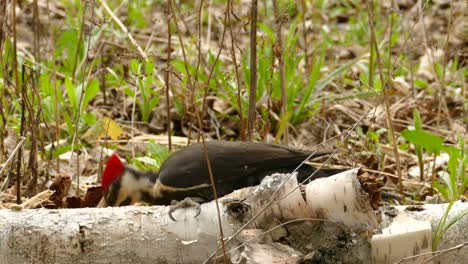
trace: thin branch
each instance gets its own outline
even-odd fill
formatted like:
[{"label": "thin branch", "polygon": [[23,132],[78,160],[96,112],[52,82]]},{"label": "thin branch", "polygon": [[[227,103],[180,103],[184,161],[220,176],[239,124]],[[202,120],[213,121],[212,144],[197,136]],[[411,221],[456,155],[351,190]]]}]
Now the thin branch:
[{"label": "thin branch", "polygon": [[445,46],[444,58],[442,75],[442,79],[440,79],[436,72],[434,58],[432,49],[429,48],[428,43],[427,33],[425,25],[423,13],[421,3],[421,1],[418,1],[418,5],[420,9],[420,20],[422,25],[423,33],[424,44],[426,49],[431,66],[431,70],[437,83],[439,88],[438,99],[438,103],[436,119],[436,128],[439,129],[440,127],[441,116],[442,106],[443,108],[448,122],[451,128],[452,121],[448,112],[447,105],[445,99],[445,81],[447,60],[447,56],[449,45],[450,31],[450,27],[452,20],[453,3],[450,6],[450,10],[448,19],[447,30],[447,34]]},{"label": "thin branch", "polygon": [[[83,105],[83,99],[86,92],[88,82],[89,78],[90,80],[91,66],[87,76],[85,73],[86,69],[86,65],[90,65],[85,63],[85,67],[82,68],[82,78],[81,82],[82,88],[80,96],[78,103],[78,107],[74,122],[74,131],[71,145],[71,149],[72,157],[70,158],[69,167],[71,167],[71,163],[75,152],[74,149],[77,139]],[[76,185],[77,183],[76,196],[80,196],[80,164],[79,155],[80,154],[76,153]],[[87,8],[89,4],[91,5],[91,19],[94,19],[94,6],[95,2],[93,0],[89,3],[86,3],[85,1],[85,7],[83,11],[83,21],[86,19]],[[90,46],[91,37],[88,35],[86,49],[84,56],[87,57],[90,51]],[[80,34],[85,34],[85,23],[83,22]],[[94,63],[94,58],[93,60],[91,63]],[[79,49],[79,46],[76,48]]]},{"label": "thin branch", "polygon": [[[22,152],[22,148],[20,148],[18,152],[17,158],[16,177],[16,196],[17,194],[16,199],[17,204],[21,204],[21,168]],[[26,100],[25,82],[23,82],[21,86],[21,111],[20,132],[20,137],[24,137],[25,116]],[[22,74],[24,80],[24,63],[23,65],[23,69]]]},{"label": "thin branch", "polygon": [[371,33],[371,40],[374,44],[377,62],[379,67],[379,75],[382,86],[383,98],[388,128],[393,142],[392,143],[397,168],[397,172],[399,177],[399,190],[400,194],[403,194],[402,174],[400,161],[394,128],[391,114],[390,110],[390,106],[388,92],[388,88],[389,82],[386,81],[383,75],[383,63],[380,54],[375,34],[373,19],[374,19],[372,0],[367,0],[368,12],[368,22]]},{"label": "thin branch", "polygon": [[18,62],[17,45],[17,41],[16,20],[16,11],[17,1],[13,0],[11,9],[12,11],[11,23],[13,32],[13,70],[15,85],[15,89],[16,95],[18,98],[20,89],[19,85],[18,68]]},{"label": "thin branch", "polygon": [[72,83],[75,83],[76,71],[76,70],[78,63],[78,59],[80,51],[80,46],[83,41],[84,29],[86,20],[86,16],[85,16],[87,9],[88,5],[85,1],[84,5],[84,9],[83,12],[82,21],[79,34],[79,38],[77,44],[76,43],[76,48],[73,65],[72,74]]},{"label": "thin branch", "polygon": [[[369,60],[368,78],[368,82],[370,87],[374,87],[374,43],[375,42],[371,41],[369,43],[369,49],[370,53]],[[371,2],[369,2],[369,10],[370,8],[374,9],[373,8],[374,3],[373,0],[367,0]]]},{"label": "thin branch", "polygon": [[[17,37],[16,24],[16,7],[17,5],[16,0],[13,0],[11,9],[12,11],[11,23],[13,30],[13,71],[15,83],[15,88],[16,96],[19,97],[19,91],[20,87],[18,73]],[[17,204],[21,204],[20,191],[20,183],[21,185],[20,176],[22,149],[20,147],[18,155],[17,167],[16,184],[17,200]],[[20,136],[23,136],[24,130],[24,104],[23,91],[20,98],[22,98],[21,103],[21,108],[22,112],[21,115]]]},{"label": "thin branch", "polygon": [[[8,167],[9,163],[11,163],[14,158],[16,154],[25,142],[25,137],[21,136],[19,141],[15,148],[14,148],[12,152],[5,163],[2,166],[0,170],[0,176],[2,175],[4,170]],[[6,177],[4,181],[0,190],[4,192],[7,188],[9,184],[10,178],[11,177]]]},{"label": "thin branch", "polygon": [[230,33],[231,43],[231,55],[233,60],[235,72],[236,81],[237,89],[237,100],[239,115],[240,137],[242,141],[244,141],[246,136],[245,124],[243,114],[242,104],[241,97],[241,85],[239,72],[237,62],[235,48],[235,39],[232,28],[231,15],[232,1],[228,0],[228,24]]},{"label": "thin branch", "polygon": [[[276,33],[277,37],[276,42],[274,45],[274,52],[275,56],[278,60],[279,64],[280,78],[281,104],[281,118],[282,122],[286,122],[286,125],[284,127],[283,143],[288,144],[289,134],[289,128],[287,120],[285,120],[287,117],[287,103],[286,82],[286,78],[283,49],[282,36],[281,34],[282,30],[282,24],[283,22],[280,16],[279,11],[277,0],[273,0],[273,7],[275,16],[275,20],[278,25],[277,31]],[[282,131],[277,131],[280,133]]]},{"label": "thin branch", "polygon": [[[197,118],[198,124],[200,130],[200,134],[202,141],[204,153],[207,164],[210,179],[210,183],[212,187],[213,195],[217,210],[218,224],[220,234],[220,238],[223,255],[225,264],[228,263],[225,246],[224,239],[224,234],[222,226],[220,209],[218,203],[218,197],[217,193],[216,186],[210,162],[206,145],[205,138],[203,133],[201,117],[199,112],[196,106],[194,110]],[[192,80],[191,75],[188,68],[188,63],[182,38],[180,30],[178,26],[177,15],[172,1],[170,6],[172,15],[177,32],[183,55],[184,61],[185,70],[187,75],[188,80],[188,84],[193,88],[193,84]]]},{"label": "thin branch", "polygon": [[[308,9],[307,8],[306,0],[301,0],[301,4],[302,10],[301,15],[302,31],[302,35],[304,44],[303,48],[305,61],[305,71],[308,75],[310,68],[309,64],[310,65],[308,53],[308,45],[306,25],[306,13]],[[309,79],[307,78],[306,82],[306,86],[308,85]],[[313,8],[313,5],[310,7]]]},{"label": "thin branch", "polygon": [[450,248],[441,250],[423,253],[417,255],[406,257],[402,259],[395,263],[396,264],[402,263],[408,261],[406,260],[411,260],[416,258],[423,257],[429,255],[431,255],[432,256],[428,258],[421,262],[419,263],[428,263],[428,262],[436,257],[448,252],[454,251],[462,248],[468,245],[468,241],[465,242]]},{"label": "thin branch", "polygon": [[206,112],[207,105],[206,107],[206,100],[208,92],[208,88],[214,72],[215,67],[219,60],[224,44],[226,32],[226,25],[228,20],[229,12],[229,1],[227,1],[225,12],[224,21],[224,25],[221,38],[221,41],[217,55],[213,63],[209,72],[208,78],[204,86],[204,92],[203,96],[202,107],[201,117],[203,120]]},{"label": "thin branch", "polygon": [[170,77],[171,49],[171,25],[170,21],[171,5],[172,0],[168,0],[167,3],[168,7],[167,8],[167,14],[168,18],[167,22],[168,38],[167,57],[166,74],[165,79],[166,87],[165,91],[166,99],[167,121],[168,145],[169,151],[172,151],[171,128],[171,114],[170,95],[169,97],[170,89]]},{"label": "thin branch", "polygon": [[201,45],[202,31],[202,16],[203,6],[204,0],[200,0],[200,2],[197,15],[198,15],[197,34],[197,51],[198,55],[197,60],[195,75],[195,80],[199,81],[198,80],[198,75],[200,66],[202,59]]},{"label": "thin branch", "polygon": [[[286,183],[293,174],[297,171],[304,165],[307,160],[314,156],[317,151],[314,151],[289,174],[277,188],[271,196],[270,200],[261,208],[242,226],[232,235],[227,239],[225,243],[227,244],[235,238],[240,232],[246,228],[251,224],[268,208],[272,205],[274,201],[281,199],[290,194],[289,193],[284,195],[276,199],[276,197],[280,190]],[[364,118],[368,116],[370,110],[363,115],[362,115],[358,121],[351,128],[346,131],[347,133],[343,139],[341,140],[339,145],[335,151],[330,155],[333,156],[347,140],[347,139],[351,134],[357,126]],[[321,164],[305,181],[309,180],[311,178],[321,169],[323,165],[331,159],[331,157],[329,157],[326,162]],[[216,250],[205,260],[205,264],[216,255],[218,250]],[[325,144],[327,142],[323,142],[313,147],[315,148]],[[330,140],[337,138],[342,134],[334,136]],[[300,184],[294,189],[290,193],[296,189],[300,187]]]},{"label": "thin branch", "polygon": [[[185,49],[184,43],[182,38],[178,22],[179,19],[178,14],[178,9],[174,7],[174,2],[173,4],[171,0],[171,6],[170,4],[171,11],[171,15],[169,15],[173,18],[175,27],[176,27],[177,34],[181,48],[182,53],[184,62],[184,66],[187,77],[188,82],[188,86],[191,94],[190,97],[191,102],[190,102],[194,109],[193,111],[195,112],[197,111],[196,107],[195,96],[195,83],[192,79],[192,76],[188,68],[188,62],[186,54]],[[193,118],[193,115],[191,114],[189,122],[189,131],[188,144],[190,143],[191,135],[191,130]],[[200,127],[200,131],[204,128]]]},{"label": "thin branch", "polygon": [[[202,23],[201,21],[202,17],[203,5],[204,1],[202,0],[201,0],[199,6],[198,12],[197,39],[197,51],[198,55],[197,60],[197,64],[195,74],[195,80],[198,84],[198,76],[200,68],[200,65],[203,60],[202,59],[201,45],[202,31]],[[189,115],[188,136],[188,143],[186,144],[190,144],[192,129],[193,118],[193,114]],[[195,106],[195,94],[194,89],[191,90],[190,99],[190,103],[194,108]]]},{"label": "thin branch", "polygon": [[251,54],[250,59],[250,84],[249,103],[248,126],[248,133],[247,135],[248,141],[252,141],[254,131],[256,115],[255,106],[256,108],[256,101],[257,79],[257,43],[256,39],[257,31],[257,0],[253,0],[251,3],[251,14],[250,45]]},{"label": "thin branch", "polygon": [[328,220],[324,219],[314,218],[301,218],[297,219],[293,219],[277,225],[259,234],[254,236],[246,241],[235,247],[229,250],[227,253],[230,254],[253,241],[258,238],[272,232],[273,231],[281,227],[286,226],[286,225],[295,223],[308,221],[321,222],[331,223],[339,225],[343,227],[345,227],[343,223]]},{"label": "thin branch", "polygon": [[125,26],[109,7],[105,1],[106,0],[99,0],[106,11],[110,16],[118,25],[121,29],[127,36],[130,41],[130,42],[138,51],[142,58],[146,61],[148,60],[148,59],[147,55],[133,37],[132,35]]}]

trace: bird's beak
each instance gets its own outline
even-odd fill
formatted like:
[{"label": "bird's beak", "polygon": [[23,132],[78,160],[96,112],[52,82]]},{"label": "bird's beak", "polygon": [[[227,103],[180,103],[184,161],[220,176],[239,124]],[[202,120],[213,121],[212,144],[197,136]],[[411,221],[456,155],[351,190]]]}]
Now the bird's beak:
[{"label": "bird's beak", "polygon": [[108,206],[106,202],[104,197],[102,197],[98,205],[96,206],[99,208],[103,208]]}]

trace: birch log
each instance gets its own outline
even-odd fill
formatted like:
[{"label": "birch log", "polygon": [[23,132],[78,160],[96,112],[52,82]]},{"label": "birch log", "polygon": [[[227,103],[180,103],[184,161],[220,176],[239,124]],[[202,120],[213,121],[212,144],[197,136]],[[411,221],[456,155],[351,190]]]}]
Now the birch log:
[{"label": "birch log", "polygon": [[468,263],[468,202],[456,201],[450,210],[446,223],[450,223],[453,220],[458,219],[457,221],[453,221],[453,225],[444,233],[436,252],[432,253],[432,238],[439,222],[447,208],[449,204],[429,204],[417,206],[395,206],[383,208],[383,220],[382,225],[383,229],[381,234],[374,235],[372,239],[372,257],[375,263],[394,263],[398,261],[402,263]]},{"label": "birch log", "polygon": [[[44,209],[31,209],[19,211],[0,210],[0,230],[3,234],[0,238],[0,263],[7,263],[179,263],[201,263],[218,247],[219,231],[215,201],[201,205],[201,214],[195,218],[196,208],[179,209],[173,214],[177,222],[172,221],[168,216],[169,208],[160,206],[142,207],[138,206],[50,210]],[[318,216],[330,217],[332,221],[339,220],[333,212],[337,212],[345,219],[355,219],[352,205],[343,212],[343,199],[357,199],[354,204],[372,211],[370,204],[356,179],[356,169],[318,181],[312,181],[309,185],[320,184],[319,189],[331,188],[320,193],[307,191],[318,189],[310,186],[306,187],[305,200],[295,176],[290,178],[278,192],[275,200],[248,228],[267,230],[273,226],[299,218],[307,219]],[[272,193],[281,185],[286,176],[277,174],[265,178],[261,185],[236,191],[219,200],[223,232],[225,237],[231,236],[266,204],[270,201]],[[256,253],[257,258],[263,254],[267,248],[275,249],[278,257],[270,261],[282,260],[286,256],[295,255],[288,263],[294,263],[305,258],[293,248],[263,239],[258,245],[268,245]],[[240,261],[254,255],[253,242],[231,252],[229,256],[232,260]],[[376,229],[377,217],[368,212],[361,215],[364,225],[357,225],[351,221],[350,227],[369,230]],[[321,237],[329,236],[327,228],[322,228],[314,233],[301,234],[307,237]],[[226,246],[229,251],[247,240],[243,239],[234,240]],[[324,203],[317,207],[310,206],[314,201],[337,201],[328,205]],[[324,215],[324,208],[340,205],[341,210],[330,210]],[[341,189],[324,181],[339,183],[342,179]],[[296,230],[311,230],[296,226]],[[279,232],[276,236],[288,236]],[[253,256],[250,263],[255,263]],[[245,253],[248,248],[250,255]],[[350,196],[349,192],[356,193]],[[312,224],[323,223],[319,221]]]}]

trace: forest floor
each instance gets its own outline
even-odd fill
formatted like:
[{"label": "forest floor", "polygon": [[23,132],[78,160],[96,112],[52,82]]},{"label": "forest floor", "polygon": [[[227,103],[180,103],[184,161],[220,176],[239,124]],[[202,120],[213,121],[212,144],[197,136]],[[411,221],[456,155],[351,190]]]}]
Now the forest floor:
[{"label": "forest floor", "polygon": [[[21,183],[19,199],[23,202],[49,188],[55,191],[55,196],[35,206],[54,208],[91,206],[100,198],[100,182],[104,161],[114,150],[137,168],[156,170],[171,151],[203,137],[207,139],[267,141],[308,149],[342,149],[327,165],[363,168],[384,181],[384,191],[393,195],[387,202],[399,204],[418,203],[436,197],[441,201],[466,197],[468,158],[467,153],[468,129],[467,60],[466,1],[423,1],[401,0],[375,2],[372,9],[362,1],[259,1],[256,42],[257,80],[255,106],[250,105],[251,75],[251,1],[195,1],[181,4],[173,2],[170,10],[166,1],[95,1],[52,1],[20,1],[14,10],[8,0],[0,3],[1,119],[0,159],[3,163],[0,179],[0,205],[9,209],[18,201],[16,183],[18,176]],[[95,197],[82,199],[87,192]],[[255,112],[254,116],[249,115],[250,106]],[[247,129],[253,119],[252,131]]]}]

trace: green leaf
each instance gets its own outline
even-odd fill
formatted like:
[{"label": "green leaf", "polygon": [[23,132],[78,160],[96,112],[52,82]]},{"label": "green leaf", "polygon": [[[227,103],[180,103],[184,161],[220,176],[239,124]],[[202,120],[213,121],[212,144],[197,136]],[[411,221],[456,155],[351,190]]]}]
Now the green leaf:
[{"label": "green leaf", "polygon": [[290,113],[285,113],[283,117],[281,118],[278,130],[275,136],[275,142],[280,142],[282,136],[288,124],[289,116],[290,118]]},{"label": "green leaf", "polygon": [[421,117],[418,110],[416,109],[413,110],[413,115],[414,125],[416,130],[422,130],[422,122]]},{"label": "green leaf", "polygon": [[68,144],[62,145],[56,146],[56,147],[53,152],[53,158],[56,158],[61,155],[71,150],[71,145],[67,143]]},{"label": "green leaf", "polygon": [[131,59],[130,64],[130,69],[133,74],[138,75],[139,73],[139,69],[140,63],[135,59]]},{"label": "green leaf", "polygon": [[72,81],[67,78],[65,81],[65,88],[70,102],[72,106],[74,112],[76,113],[78,108],[78,99],[76,95],[75,87],[72,82]]},{"label": "green leaf", "polygon": [[126,86],[123,90],[126,96],[133,98],[135,94],[135,91],[131,88],[127,87]]},{"label": "green leaf", "polygon": [[450,201],[448,191],[446,187],[442,185],[435,181],[433,183],[433,187],[443,196],[446,201]]},{"label": "green leaf", "polygon": [[91,126],[95,124],[97,120],[97,119],[95,115],[91,113],[83,113],[82,116],[83,121],[89,126]]},{"label": "green leaf", "polygon": [[154,64],[153,59],[150,60],[145,63],[145,71],[146,75],[152,75],[154,70]]},{"label": "green leaf", "polygon": [[49,74],[45,73],[40,76],[40,86],[43,96],[51,96],[53,93],[53,86],[52,86]]},{"label": "green leaf", "polygon": [[410,142],[417,145],[422,146],[427,152],[439,155],[441,150],[443,146],[443,139],[437,136],[424,131],[418,130],[409,130],[407,129],[401,132],[401,133],[404,138]]},{"label": "green leaf", "polygon": [[320,76],[320,69],[321,69],[324,57],[325,52],[324,54],[325,49],[323,48],[322,47],[320,54],[313,62],[311,75],[303,97],[301,99],[300,104],[298,110],[294,112],[292,120],[293,125],[294,124],[300,121],[299,117],[303,114],[305,106],[308,103],[311,96],[315,88],[316,83]]},{"label": "green leaf", "polygon": [[73,135],[74,133],[74,126],[72,121],[68,113],[66,112],[64,112],[63,115],[63,117],[67,126],[69,135]]},{"label": "green leaf", "polygon": [[258,23],[258,25],[259,29],[266,33],[267,37],[274,43],[276,40],[276,36],[275,32],[266,25],[262,23]]},{"label": "green leaf", "polygon": [[448,201],[452,201],[457,195],[458,197],[456,190],[456,182],[457,181],[453,182],[450,173],[446,171],[442,171],[438,173],[440,179],[442,180],[446,187],[447,197],[448,195]]},{"label": "green leaf", "polygon": [[[418,145],[415,145],[415,150],[418,160],[418,164],[420,172],[420,179],[423,180],[424,178],[424,166],[423,155],[422,146]],[[422,121],[419,113],[417,109],[414,109],[413,112],[413,117],[414,125],[416,130],[422,130]]]},{"label": "green leaf", "polygon": [[150,105],[150,109],[152,109],[157,106],[158,102],[159,102],[159,98],[158,97],[154,97],[150,100],[149,107]]},{"label": "green leaf", "polygon": [[466,210],[463,210],[454,216],[452,216],[446,224],[443,229],[443,232],[445,232],[452,227],[455,223],[459,221],[468,214],[468,209],[464,209]]},{"label": "green leaf", "polygon": [[414,81],[414,85],[419,88],[424,89],[428,88],[428,85],[426,81],[419,79],[418,79]]},{"label": "green leaf", "polygon": [[159,163],[156,160],[149,157],[145,157],[146,156],[142,157],[137,157],[136,160],[148,165],[156,167],[160,167]]},{"label": "green leaf", "polygon": [[167,148],[157,143],[153,140],[149,140],[148,149],[149,155],[155,158],[161,162],[162,163],[168,156],[169,158],[170,153]]},{"label": "green leaf", "polygon": [[341,74],[343,73],[349,68],[361,59],[362,58],[357,58],[355,59],[350,61],[346,63],[334,71],[326,77],[326,78],[319,81],[316,88],[314,89],[317,91],[319,91],[323,89],[337,77]]},{"label": "green leaf", "polygon": [[82,109],[86,109],[89,102],[98,94],[99,90],[99,84],[97,80],[92,80],[89,84],[86,90],[83,98],[83,102]]}]

